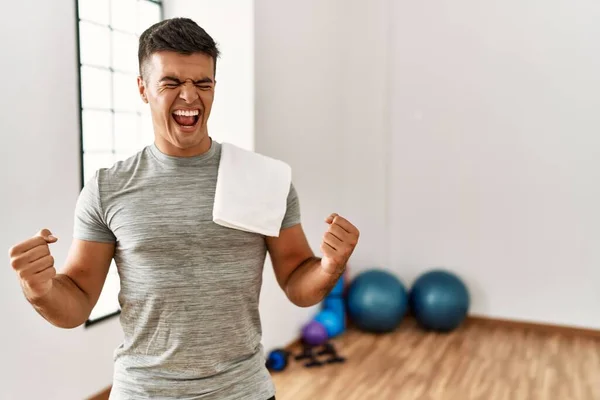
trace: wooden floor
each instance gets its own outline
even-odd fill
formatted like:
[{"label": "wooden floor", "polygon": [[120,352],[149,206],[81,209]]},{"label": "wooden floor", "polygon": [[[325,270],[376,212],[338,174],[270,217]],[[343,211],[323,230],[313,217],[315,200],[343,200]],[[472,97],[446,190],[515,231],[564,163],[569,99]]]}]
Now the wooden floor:
[{"label": "wooden floor", "polygon": [[372,335],[351,330],[333,341],[340,355],[348,359],[344,364],[326,364],[320,367],[305,368],[302,361],[295,360],[293,355],[301,352],[301,348],[295,346],[286,371],[272,373],[277,390],[277,400],[374,400],[378,399],[413,400],[600,400],[600,338],[571,336],[560,333],[547,333],[520,327],[506,327],[471,320],[456,332],[445,334],[423,333],[412,320],[407,320],[396,332],[386,335]]}]

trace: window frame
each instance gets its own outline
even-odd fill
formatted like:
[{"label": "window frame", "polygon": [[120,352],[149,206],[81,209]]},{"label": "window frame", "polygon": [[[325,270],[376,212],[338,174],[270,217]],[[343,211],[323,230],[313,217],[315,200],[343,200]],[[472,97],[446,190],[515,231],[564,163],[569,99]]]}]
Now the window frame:
[{"label": "window frame", "polygon": [[[85,157],[84,142],[85,133],[83,124],[85,108],[83,104],[83,97],[82,68],[89,65],[82,63],[81,46],[81,38],[80,25],[82,21],[94,23],[81,18],[80,13],[80,0],[73,0],[75,9],[76,47],[77,71],[76,77],[77,77],[78,112],[79,146],[79,158],[80,190],[83,189],[86,182]],[[118,316],[122,313],[120,308],[117,310],[97,317],[93,319],[88,318],[84,324],[85,329],[89,327]],[[160,13],[158,18],[163,21],[165,17],[164,8],[164,1],[160,0],[137,0],[135,1],[152,3],[158,5]],[[111,108],[107,110],[112,114],[112,123],[111,134],[114,139],[115,133],[115,125],[114,121],[116,112],[114,104],[111,104]],[[114,69],[111,64],[108,68],[111,75],[111,82],[113,82],[114,73],[122,72]],[[109,22],[107,26],[110,32],[116,31],[119,32],[119,29],[114,29]],[[111,58],[112,63],[113,46],[112,37],[110,41]],[[111,152],[115,155],[115,145],[113,141]],[[110,8],[112,0],[106,0]],[[112,91],[113,89],[111,86],[111,96],[113,100],[114,98]]]}]

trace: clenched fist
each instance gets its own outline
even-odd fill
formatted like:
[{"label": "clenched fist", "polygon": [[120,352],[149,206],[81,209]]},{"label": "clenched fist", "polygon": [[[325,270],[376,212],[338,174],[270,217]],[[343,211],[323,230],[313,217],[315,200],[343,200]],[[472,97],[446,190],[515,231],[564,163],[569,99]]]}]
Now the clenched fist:
[{"label": "clenched fist", "polygon": [[17,272],[23,289],[26,295],[30,299],[36,299],[42,297],[49,292],[52,287],[52,279],[56,276],[56,271],[54,265],[54,259],[51,254],[48,243],[55,243],[58,239],[52,235],[49,230],[43,229],[38,234],[31,238],[12,247],[9,252],[10,262],[13,269]]},{"label": "clenched fist", "polygon": [[346,219],[335,213],[327,217],[325,221],[330,225],[325,233],[321,246],[321,250],[323,253],[323,257],[321,261],[322,268],[327,272],[333,274],[338,273],[345,268],[347,262],[354,250],[358,242],[359,236],[359,230]]}]

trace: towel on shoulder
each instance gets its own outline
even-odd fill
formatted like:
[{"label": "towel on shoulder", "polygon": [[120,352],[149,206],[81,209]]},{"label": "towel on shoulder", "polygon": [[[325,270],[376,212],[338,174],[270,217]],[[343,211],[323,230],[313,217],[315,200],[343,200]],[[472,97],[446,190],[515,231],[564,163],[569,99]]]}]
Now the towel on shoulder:
[{"label": "towel on shoulder", "polygon": [[279,237],[281,225],[287,209],[287,199],[291,184],[292,174],[291,167],[285,162],[241,148],[233,144],[224,142],[221,146],[221,157],[219,165],[213,209],[213,221],[222,226],[260,234],[273,237]]}]

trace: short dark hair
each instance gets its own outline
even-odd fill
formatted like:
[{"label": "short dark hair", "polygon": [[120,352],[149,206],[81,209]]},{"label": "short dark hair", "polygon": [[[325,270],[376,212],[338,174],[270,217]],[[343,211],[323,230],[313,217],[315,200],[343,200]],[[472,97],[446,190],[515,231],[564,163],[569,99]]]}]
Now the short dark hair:
[{"label": "short dark hair", "polygon": [[195,22],[188,18],[171,18],[159,22],[151,26],[142,33],[139,40],[138,58],[140,75],[144,77],[144,65],[147,60],[153,53],[161,51],[172,51],[183,54],[203,53],[213,58],[214,62],[215,73],[216,75],[216,65],[220,52],[215,41],[206,31]]}]

